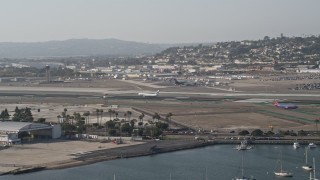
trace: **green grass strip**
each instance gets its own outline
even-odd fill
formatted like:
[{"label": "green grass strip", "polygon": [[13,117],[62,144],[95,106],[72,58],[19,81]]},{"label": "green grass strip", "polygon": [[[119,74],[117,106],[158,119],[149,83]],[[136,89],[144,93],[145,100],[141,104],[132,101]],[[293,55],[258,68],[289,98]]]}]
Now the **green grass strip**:
[{"label": "green grass strip", "polygon": [[265,110],[261,110],[257,111],[263,114],[266,114],[271,116],[281,118],[281,119],[292,120],[296,121],[300,123],[302,122],[307,123],[314,124],[315,122],[315,121],[303,118],[290,115],[283,114],[271,111]]}]

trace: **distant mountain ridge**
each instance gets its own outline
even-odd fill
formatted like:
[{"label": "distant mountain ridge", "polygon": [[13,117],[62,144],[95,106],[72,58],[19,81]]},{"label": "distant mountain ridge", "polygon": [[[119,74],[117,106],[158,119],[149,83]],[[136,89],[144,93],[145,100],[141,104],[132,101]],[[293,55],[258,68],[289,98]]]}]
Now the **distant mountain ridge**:
[{"label": "distant mountain ridge", "polygon": [[154,44],[142,43],[130,41],[126,41],[115,39],[69,39],[71,40],[59,41],[37,42],[24,43],[12,42],[4,42],[0,43],[0,57],[4,58],[25,57],[57,57],[80,56],[103,55],[134,55],[149,54],[147,55],[158,53],[173,45],[165,44]]}]

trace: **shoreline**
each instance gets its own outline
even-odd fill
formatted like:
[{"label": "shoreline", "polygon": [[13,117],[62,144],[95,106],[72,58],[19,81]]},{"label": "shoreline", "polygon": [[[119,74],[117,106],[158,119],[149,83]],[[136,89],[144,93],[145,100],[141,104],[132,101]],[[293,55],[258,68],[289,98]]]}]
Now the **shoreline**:
[{"label": "shoreline", "polygon": [[[48,163],[40,164],[36,164],[30,167],[23,169],[18,168],[7,172],[3,172],[1,175],[5,175],[17,173],[27,173],[44,170],[50,170],[72,168],[96,163],[106,161],[125,158],[130,158],[146,156],[155,155],[159,154],[191,149],[199,148],[213,145],[232,144],[239,144],[242,140],[214,140],[210,141],[188,140],[165,140],[163,141],[150,141],[143,144],[107,149],[93,151],[89,154],[84,154],[76,156],[74,158],[65,160]],[[294,143],[295,139],[283,139],[281,140],[257,140],[249,143],[254,145],[259,144],[284,145],[289,145]],[[311,141],[318,145],[320,144],[320,140],[299,140],[299,144],[306,145]],[[29,170],[31,169],[35,169],[35,171]]]},{"label": "shoreline", "polygon": [[139,157],[153,155],[170,152],[182,150],[191,149],[207,146],[209,144],[202,141],[188,140],[170,140],[168,141],[149,141],[145,143],[128,146],[119,147],[107,149],[95,150],[87,154],[73,155],[73,158],[57,161],[45,163],[39,163],[21,167],[15,166],[18,168],[11,169],[6,171],[0,172],[0,176],[3,175],[29,173],[37,171],[45,170],[49,170],[70,168],[82,166],[92,164],[99,162],[117,159]]},{"label": "shoreline", "polygon": [[154,141],[143,144],[136,145],[111,149],[102,150],[98,150],[91,153],[92,154],[81,155],[72,159],[61,162],[56,162],[50,163],[46,165],[46,169],[50,170],[55,169],[62,169],[75,167],[92,164],[99,162],[118,159],[139,157],[159,154],[177,151],[198,148],[203,147],[214,144],[206,142],[200,141],[190,141],[180,140],[178,141]]}]

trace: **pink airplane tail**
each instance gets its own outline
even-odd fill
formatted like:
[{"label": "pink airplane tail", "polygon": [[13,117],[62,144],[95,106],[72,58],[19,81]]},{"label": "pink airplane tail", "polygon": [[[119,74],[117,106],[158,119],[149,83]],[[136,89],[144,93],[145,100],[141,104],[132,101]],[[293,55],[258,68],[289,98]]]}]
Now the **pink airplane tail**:
[{"label": "pink airplane tail", "polygon": [[275,106],[279,106],[279,104],[275,99],[274,104]]}]

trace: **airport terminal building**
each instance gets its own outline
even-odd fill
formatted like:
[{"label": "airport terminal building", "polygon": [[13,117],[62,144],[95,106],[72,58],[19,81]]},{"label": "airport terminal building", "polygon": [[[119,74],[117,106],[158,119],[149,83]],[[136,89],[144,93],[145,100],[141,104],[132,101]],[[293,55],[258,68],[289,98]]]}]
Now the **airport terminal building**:
[{"label": "airport terminal building", "polygon": [[3,122],[0,122],[0,144],[3,145],[10,145],[23,142],[28,142],[39,139],[56,139],[61,137],[61,126],[59,125],[54,125],[37,123],[27,122],[18,122],[7,121]]}]

